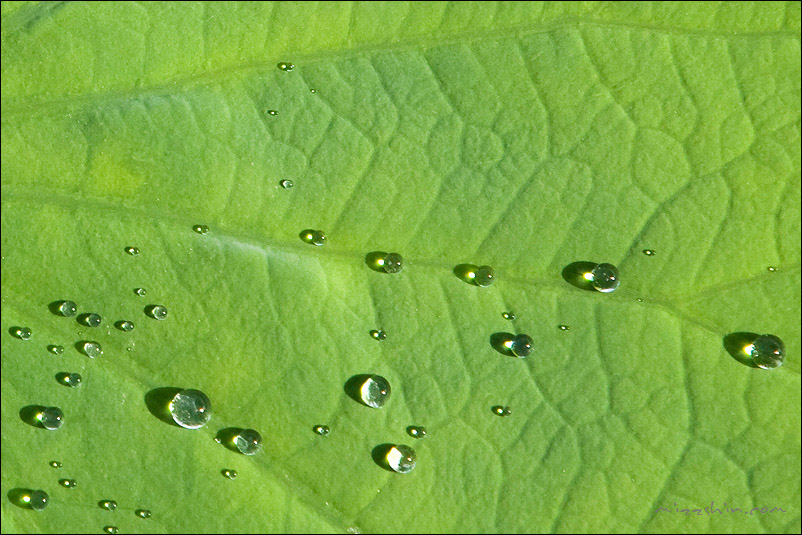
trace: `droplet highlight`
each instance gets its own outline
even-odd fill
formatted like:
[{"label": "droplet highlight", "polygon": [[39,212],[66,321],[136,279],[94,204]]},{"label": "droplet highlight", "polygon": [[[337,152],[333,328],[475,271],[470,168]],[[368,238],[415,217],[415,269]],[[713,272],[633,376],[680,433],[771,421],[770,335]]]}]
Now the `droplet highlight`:
[{"label": "droplet highlight", "polygon": [[394,446],[389,449],[386,455],[386,460],[389,467],[394,471],[398,473],[409,473],[416,467],[416,455],[414,450],[408,446],[399,444]]},{"label": "droplet highlight", "polygon": [[51,353],[56,355],[60,355],[64,353],[64,347],[60,345],[49,345],[47,349]]},{"label": "droplet highlight", "polygon": [[750,352],[753,362],[758,367],[764,369],[774,369],[783,365],[785,356],[785,348],[784,344],[780,338],[774,335],[768,334],[764,334],[756,338],[751,345]]},{"label": "droplet highlight", "polygon": [[386,340],[387,336],[386,332],[380,329],[378,330],[374,330],[370,331],[370,336],[376,340],[381,341]]},{"label": "droplet highlight", "polygon": [[236,470],[227,469],[223,469],[222,472],[223,476],[231,480],[237,479],[238,475],[238,474]]},{"label": "droplet highlight", "polygon": [[193,225],[193,230],[197,233],[202,235],[206,235],[209,234],[210,228],[206,225],[195,225],[194,227]]},{"label": "droplet highlight", "polygon": [[253,455],[259,452],[262,447],[262,437],[258,432],[252,429],[245,429],[240,431],[234,439],[235,446],[243,455]]},{"label": "droplet highlight", "polygon": [[774,266],[770,266],[766,269],[770,272],[774,272],[778,271],[778,268]]},{"label": "droplet highlight", "polygon": [[57,461],[52,461],[49,463],[49,467],[50,466],[57,469],[63,467],[63,464],[61,462]]},{"label": "droplet highlight", "polygon": [[137,516],[144,519],[150,518],[152,516],[151,511],[144,509],[139,509],[135,511],[136,516]]},{"label": "droplet highlight", "polygon": [[285,71],[289,71],[293,70],[294,66],[292,63],[282,62],[281,62],[277,64],[278,69]]},{"label": "droplet highlight", "polygon": [[267,113],[272,116],[276,116],[278,113],[278,111],[276,110],[268,110]]},{"label": "droplet highlight", "polygon": [[329,426],[323,425],[316,425],[313,429],[315,433],[321,436],[327,436],[330,434],[330,430]]},{"label": "droplet highlight", "polygon": [[515,319],[516,317],[514,313],[508,312],[503,312],[502,315],[503,319],[511,321]]},{"label": "droplet highlight", "polygon": [[369,375],[361,386],[359,390],[361,400],[368,406],[374,408],[381,408],[385,406],[390,396],[391,390],[389,383],[384,377],[377,375]]},{"label": "droplet highlight", "polygon": [[205,426],[211,417],[212,411],[209,398],[201,391],[193,389],[186,389],[177,393],[169,403],[168,408],[175,423],[182,427],[189,429],[196,429]]},{"label": "droplet highlight", "polygon": [[327,238],[324,232],[319,230],[309,230],[302,233],[302,237],[304,241],[310,244],[317,246],[321,246],[325,244]]},{"label": "droplet highlight", "polygon": [[115,501],[111,500],[102,500],[99,502],[99,506],[104,509],[109,511],[113,511],[117,508],[117,504]]},{"label": "droplet highlight", "polygon": [[130,255],[135,256],[136,256],[140,254],[139,248],[135,247],[126,247],[124,251]]},{"label": "droplet highlight", "polygon": [[558,326],[559,330],[563,331],[567,331],[571,328],[567,325],[562,324]]},{"label": "droplet highlight", "polygon": [[593,287],[599,292],[608,293],[617,289],[620,285],[620,281],[618,269],[614,265],[607,263],[600,263],[595,266],[590,273],[590,281]]},{"label": "droplet highlight", "polygon": [[649,256],[654,256],[656,253],[656,251],[649,249],[645,249],[642,251],[644,255]]},{"label": "droplet highlight", "polygon": [[115,526],[112,526],[108,525],[110,526],[105,526],[103,529],[105,533],[113,534],[117,534],[119,532],[119,528]]},{"label": "droplet highlight", "polygon": [[511,415],[511,411],[510,407],[497,405],[492,408],[492,412],[497,415],[502,417],[506,417],[510,415]]},{"label": "droplet highlight", "polygon": [[77,481],[74,479],[59,479],[59,484],[65,488],[69,489],[73,489],[77,488]]},{"label": "droplet highlight", "polygon": [[425,427],[419,426],[409,426],[407,429],[407,433],[412,437],[417,439],[421,439],[425,437],[427,433]]}]

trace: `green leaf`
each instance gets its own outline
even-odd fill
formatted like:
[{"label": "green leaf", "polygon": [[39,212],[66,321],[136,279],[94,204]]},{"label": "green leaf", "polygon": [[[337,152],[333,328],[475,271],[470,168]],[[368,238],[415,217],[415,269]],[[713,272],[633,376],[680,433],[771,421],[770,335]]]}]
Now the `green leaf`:
[{"label": "green leaf", "polygon": [[[119,3],[3,2],[2,7],[2,516],[3,532],[92,532],[114,524],[123,532],[700,532],[800,532],[800,3],[492,3]],[[166,424],[148,410],[145,395],[161,387],[198,388],[211,398],[214,413],[209,426],[193,431]],[[773,333],[786,342],[784,367],[768,372],[743,365],[725,350],[724,337],[735,332]],[[573,262],[610,262],[621,268],[621,288],[610,294],[581,290],[560,275]],[[384,375],[394,389],[388,406],[379,411],[358,404],[343,391],[346,380],[364,372]],[[371,451],[382,443],[406,443],[417,449],[417,468],[404,476],[377,467]],[[265,450],[253,457],[240,456],[212,440],[219,429],[253,427],[264,436]],[[532,335],[536,350],[526,360],[503,356],[490,345],[491,334],[510,331]],[[53,432],[27,425],[18,412],[29,405],[61,406],[66,423]],[[73,299],[81,312],[101,313],[104,325],[93,329],[51,313],[47,306],[58,299]],[[498,280],[486,289],[467,284],[452,271],[459,264],[492,265]],[[407,263],[393,276],[369,269],[365,256],[374,251],[399,252]],[[52,503],[40,513],[17,506],[8,495],[24,488],[47,490]],[[105,354],[89,360],[73,346],[85,338],[101,342]],[[298,238],[304,228],[326,231],[327,245],[315,248]],[[77,390],[57,384],[58,372],[80,372],[85,380]],[[153,303],[167,306],[168,319],[156,322],[142,311]],[[691,518],[675,509],[711,506],[725,511]],[[423,441],[405,435],[413,423],[429,430]],[[33,329],[29,342],[10,335],[16,325]],[[507,419],[490,412],[496,403],[513,408]],[[120,319],[136,323],[128,334],[112,327]],[[114,513],[96,506],[104,498],[119,503]],[[312,433],[316,423],[332,427],[327,438]],[[48,354],[47,344],[65,345],[64,355]],[[732,513],[726,507],[784,509]],[[378,327],[389,334],[379,343],[368,332]],[[59,478],[75,478],[77,489],[61,488]],[[234,482],[220,475],[225,467],[239,472]],[[192,232],[195,224],[210,225],[208,236]],[[148,520],[134,516],[139,507],[153,511]],[[291,72],[276,68],[280,60],[296,64]]]}]

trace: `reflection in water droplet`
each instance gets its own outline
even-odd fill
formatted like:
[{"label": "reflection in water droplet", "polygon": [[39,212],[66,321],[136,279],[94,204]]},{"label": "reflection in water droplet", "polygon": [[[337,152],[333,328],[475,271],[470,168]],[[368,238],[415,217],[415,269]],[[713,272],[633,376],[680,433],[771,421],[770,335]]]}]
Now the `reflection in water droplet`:
[{"label": "reflection in water droplet", "polygon": [[157,320],[163,320],[168,316],[168,312],[165,306],[159,305],[153,305],[147,308],[147,314],[151,317]]},{"label": "reflection in water droplet", "polygon": [[785,351],[784,343],[779,337],[769,334],[764,334],[756,338],[751,345],[750,351],[754,364],[760,368],[765,369],[773,369],[779,367],[784,363]]},{"label": "reflection in water droplet", "polygon": [[328,436],[330,433],[330,429],[328,426],[324,425],[316,425],[314,428],[314,432],[319,435],[324,436]]},{"label": "reflection in water droplet", "polygon": [[571,328],[567,325],[562,324],[558,326],[559,329],[563,331],[567,331]]},{"label": "reflection in water droplet", "polygon": [[139,249],[136,247],[126,247],[125,252],[133,256],[139,255],[140,253]]},{"label": "reflection in water droplet", "polygon": [[142,288],[137,288],[133,291],[136,295],[141,297],[146,295],[146,289]]},{"label": "reflection in water droplet", "polygon": [[614,265],[607,263],[600,263],[595,266],[590,273],[590,280],[594,288],[600,292],[607,293],[614,291],[619,287],[620,281],[618,269]]},{"label": "reflection in water droplet", "polygon": [[68,300],[65,300],[60,303],[58,307],[59,314],[65,317],[70,317],[74,316],[77,312],[77,307],[76,303]]},{"label": "reflection in water droplet", "polygon": [[62,426],[64,417],[60,408],[56,407],[47,407],[41,411],[37,416],[37,418],[44,428],[51,430],[56,430]]},{"label": "reflection in water droplet", "polygon": [[281,70],[286,71],[291,71],[294,67],[295,66],[291,63],[283,62],[279,63],[278,63],[277,67]]},{"label": "reflection in water droplet", "polygon": [[117,505],[116,501],[110,500],[102,500],[99,504],[101,508],[102,508],[109,511],[113,511],[116,509]]},{"label": "reflection in water droplet", "polygon": [[410,426],[407,430],[408,434],[414,438],[420,439],[425,437],[427,433],[425,427],[419,426]]},{"label": "reflection in water droplet", "polygon": [[59,484],[64,487],[69,489],[73,489],[77,488],[77,481],[74,479],[59,479]]},{"label": "reflection in water droplet", "polygon": [[55,468],[62,468],[63,464],[61,462],[57,461],[52,461],[48,464],[52,467]]},{"label": "reflection in water droplet", "polygon": [[48,351],[56,355],[60,355],[64,353],[64,347],[60,345],[49,345],[47,349],[48,349]]},{"label": "reflection in water droplet", "polygon": [[14,336],[22,340],[30,340],[32,336],[32,329],[25,327],[19,327],[14,330]]},{"label": "reflection in water droplet", "polygon": [[233,480],[237,478],[238,474],[236,470],[227,469],[223,469],[222,474],[227,478]]},{"label": "reflection in water droplet", "polygon": [[280,181],[280,185],[285,189],[289,189],[293,187],[294,185],[293,181],[288,179],[287,179]]},{"label": "reflection in water droplet", "polygon": [[387,337],[387,335],[385,331],[381,330],[371,330],[370,333],[371,337],[379,341],[384,341]]},{"label": "reflection in water droplet", "polygon": [[405,445],[398,444],[390,448],[386,455],[387,462],[390,468],[396,472],[401,473],[409,473],[416,467],[416,455],[413,449]]},{"label": "reflection in water droplet", "polygon": [[208,226],[206,225],[195,225],[194,227],[193,225],[193,230],[197,233],[202,235],[206,235],[208,234],[210,230]]},{"label": "reflection in water droplet", "polygon": [[515,314],[514,314],[510,312],[504,312],[503,311],[502,316],[504,319],[512,321],[513,320],[516,318]]},{"label": "reflection in water droplet", "polygon": [[179,426],[190,429],[196,429],[204,426],[209,420],[212,414],[212,411],[209,398],[203,392],[193,389],[186,389],[177,393],[171,401],[168,407],[173,419]]},{"label": "reflection in water droplet", "polygon": [[151,517],[152,516],[150,511],[148,510],[143,509],[139,509],[137,510],[136,510],[135,514],[141,518],[145,518],[146,519]]},{"label": "reflection in water droplet", "polygon": [[534,343],[533,339],[528,335],[524,334],[520,334],[515,336],[510,344],[510,350],[518,357],[523,358],[528,356],[532,351]]},{"label": "reflection in water droplet", "polygon": [[510,407],[497,405],[492,408],[492,410],[496,415],[504,417],[511,415],[511,411]]},{"label": "reflection in water droplet", "polygon": [[49,495],[45,491],[41,490],[34,490],[26,497],[28,498],[27,502],[31,509],[38,511],[40,511],[46,508],[49,502]]},{"label": "reflection in water droplet", "polygon": [[374,408],[382,408],[388,401],[391,391],[389,383],[384,377],[377,375],[371,375],[365,380],[360,389],[360,396],[363,402],[367,405]]},{"label": "reflection in water droplet", "polygon": [[392,274],[400,272],[403,268],[403,259],[401,255],[397,253],[388,253],[384,258],[382,262],[382,267],[385,272]]},{"label": "reflection in water droplet", "polygon": [[490,285],[494,282],[494,271],[492,267],[488,266],[481,266],[475,271],[474,281],[477,285],[482,287],[486,287]]},{"label": "reflection in water droplet", "polygon": [[83,353],[87,356],[91,358],[95,358],[103,353],[103,349],[99,343],[95,341],[86,341],[82,347]]},{"label": "reflection in water droplet", "polygon": [[647,256],[654,256],[656,253],[656,251],[649,249],[645,249],[641,252]]},{"label": "reflection in water droplet", "polygon": [[262,437],[258,432],[252,429],[244,429],[235,437],[234,442],[238,450],[245,455],[253,455],[259,452],[262,447]]}]

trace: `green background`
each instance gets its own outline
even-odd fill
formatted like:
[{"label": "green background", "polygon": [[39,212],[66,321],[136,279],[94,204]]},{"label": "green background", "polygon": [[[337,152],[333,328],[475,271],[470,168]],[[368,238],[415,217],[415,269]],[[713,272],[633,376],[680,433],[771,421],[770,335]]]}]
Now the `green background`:
[{"label": "green background", "polygon": [[[100,532],[105,524],[124,532],[575,532],[800,532],[800,3],[461,2],[457,3],[120,3],[2,2],[2,532]],[[157,387],[199,388],[210,396],[215,414],[208,426],[192,431],[165,424],[148,411],[143,396]],[[787,363],[773,372],[743,366],[724,349],[722,338],[737,331],[774,333],[787,343]],[[611,262],[621,269],[622,286],[612,294],[584,291],[563,281],[561,270],[574,261]],[[382,411],[359,405],[342,391],[349,376],[377,372],[390,380],[393,396]],[[380,443],[407,443],[417,449],[418,465],[410,475],[393,474],[374,464],[370,451]],[[264,451],[248,458],[214,443],[215,432],[226,427],[255,427],[264,437]],[[493,332],[529,333],[537,346],[527,360],[502,356],[488,343]],[[61,406],[66,424],[54,433],[24,424],[18,410],[33,404]],[[687,516],[655,509],[704,505],[782,508],[785,513]],[[83,312],[99,312],[105,323],[94,330],[48,312],[49,302],[72,298]],[[451,272],[462,263],[493,265],[498,280],[487,289],[468,285]],[[7,496],[15,488],[45,489],[52,503],[39,513],[15,506]],[[393,276],[370,270],[364,256],[373,251],[398,251],[407,263]],[[91,361],[72,346],[81,339],[98,340],[106,353]],[[309,227],[327,232],[324,248],[302,243],[298,233]],[[80,389],[65,388],[53,376],[66,370],[84,375]],[[165,304],[170,316],[160,323],[142,313],[146,304]],[[8,334],[13,326],[30,326],[34,337],[24,342]],[[404,433],[413,424],[427,426],[428,437],[416,441]],[[513,408],[508,419],[491,414],[496,403]],[[137,324],[129,334],[112,327],[124,318]],[[379,344],[367,333],[383,327],[389,337]],[[100,499],[117,500],[116,512],[99,509]],[[332,427],[328,438],[311,432],[316,423]],[[74,491],[56,484],[64,476],[79,481]],[[67,347],[60,357],[46,352],[48,343]],[[233,482],[220,475],[224,467],[240,472]],[[209,224],[209,236],[191,231],[195,224]],[[275,68],[280,60],[296,64],[290,73]],[[151,509],[152,519],[136,518],[138,508]]]}]

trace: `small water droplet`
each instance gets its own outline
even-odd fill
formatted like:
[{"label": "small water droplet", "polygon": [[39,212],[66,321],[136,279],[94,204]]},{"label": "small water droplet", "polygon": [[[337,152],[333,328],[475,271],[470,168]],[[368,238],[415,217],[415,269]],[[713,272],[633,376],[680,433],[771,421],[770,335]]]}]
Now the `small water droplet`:
[{"label": "small water droplet", "polygon": [[514,313],[508,312],[504,312],[503,311],[502,316],[505,320],[509,320],[511,321],[515,319],[516,317]]},{"label": "small water droplet", "polygon": [[644,255],[649,256],[654,256],[656,253],[656,251],[649,249],[645,249],[642,251]]},{"label": "small water droplet", "polygon": [[135,326],[133,322],[125,320],[117,322],[116,326],[121,330],[127,332],[129,332],[133,330]]},{"label": "small water droplet", "polygon": [[87,356],[91,358],[95,358],[103,354],[103,350],[101,346],[98,342],[94,341],[88,341],[83,344],[82,349],[83,353]]},{"label": "small water droplet", "polygon": [[118,527],[109,525],[110,526],[106,526],[103,528],[104,532],[111,534],[117,534],[119,531]]},{"label": "small water droplet", "polygon": [[125,248],[125,252],[129,254],[129,255],[136,256],[140,254],[139,248],[130,246]]},{"label": "small water droplet", "polygon": [[82,323],[87,326],[92,327],[98,327],[102,323],[102,319],[100,315],[96,313],[89,313],[82,316]]},{"label": "small water droplet", "polygon": [[19,327],[14,330],[14,336],[22,340],[30,340],[32,336],[32,329],[25,327]]},{"label": "small water droplet", "polygon": [[519,334],[514,337],[510,345],[510,349],[515,356],[522,358],[527,357],[532,351],[534,343],[533,339],[529,335],[523,334]]},{"label": "small water droplet", "polygon": [[503,406],[497,405],[492,408],[492,410],[496,415],[504,417],[511,415],[511,409],[507,406]]},{"label": "small water droplet", "polygon": [[394,274],[402,271],[403,267],[403,259],[401,255],[397,253],[390,253],[385,256],[383,260],[382,267],[386,273]]},{"label": "small water droplet", "polygon": [[377,375],[371,375],[362,383],[360,390],[360,396],[363,402],[370,407],[375,408],[382,408],[388,401],[391,391],[389,383],[384,377]]},{"label": "small water droplet", "polygon": [[210,230],[208,226],[206,225],[195,225],[194,227],[193,225],[193,230],[197,233],[202,235],[206,235],[208,234]]},{"label": "small water droplet", "polygon": [[328,426],[324,425],[316,425],[314,428],[314,432],[319,435],[324,436],[328,436],[330,433],[330,429]]},{"label": "small water droplet", "polygon": [[104,509],[109,511],[113,511],[116,509],[117,505],[116,501],[110,500],[102,500],[99,502],[99,506]]},{"label": "small water droplet", "polygon": [[636,301],[639,302],[643,302],[643,299],[641,298],[637,298]]},{"label": "small water droplet", "polygon": [[396,472],[401,473],[409,473],[416,467],[416,455],[413,449],[408,446],[399,444],[390,448],[386,455],[387,462],[390,468]]},{"label": "small water droplet", "polygon": [[594,288],[600,292],[607,293],[614,291],[619,287],[620,281],[618,269],[614,265],[607,263],[600,263],[595,266],[590,273],[590,281]]},{"label": "small water droplet", "polygon": [[376,340],[381,341],[386,340],[387,336],[386,332],[380,329],[381,330],[374,330],[370,331],[370,336]]},{"label": "small water droplet", "polygon": [[57,461],[52,461],[48,464],[52,467],[55,468],[62,468],[63,464],[61,462]]},{"label": "small water droplet", "polygon": [[268,110],[267,113],[272,116],[276,116],[278,113],[278,111],[276,110]]},{"label": "small water droplet", "polygon": [[137,288],[133,291],[136,295],[141,297],[146,295],[146,289],[142,288]]},{"label": "small water droplet", "polygon": [[163,320],[167,318],[168,312],[165,306],[159,305],[152,305],[146,308],[146,313],[152,318],[158,320]]},{"label": "small water droplet", "polygon": [[64,381],[68,386],[73,387],[79,387],[82,383],[82,376],[77,373],[70,373],[65,377]]},{"label": "small water droplet", "polygon": [[304,235],[304,240],[308,243],[318,246],[323,246],[326,240],[326,236],[323,231],[317,230],[309,230]]},{"label": "small water droplet", "polygon": [[766,269],[770,272],[774,272],[778,271],[778,268],[774,266],[770,266]]},{"label": "small water droplet", "polygon": [[49,430],[55,430],[61,427],[63,423],[63,413],[59,407],[46,407],[37,415],[39,421],[43,427]]},{"label": "small water droplet", "polygon": [[294,185],[293,181],[288,179],[285,179],[280,181],[280,185],[285,189],[289,189],[293,187]]},{"label": "small water droplet", "polygon": [[77,488],[77,481],[74,479],[59,479],[59,484],[64,487],[69,489],[73,489]]},{"label": "small water droplet", "polygon": [[64,353],[64,347],[60,345],[49,345],[47,349],[48,349],[48,351],[56,355],[60,355]]},{"label": "small water droplet", "polygon": [[571,328],[567,325],[562,324],[558,326],[559,329],[563,331],[567,331]]},{"label": "small water droplet", "polygon": [[139,509],[134,513],[138,516],[145,519],[149,518],[152,516],[151,511],[144,509]]},{"label": "small water droplet", "polygon": [[768,334],[764,334],[756,338],[751,345],[751,354],[754,364],[760,368],[765,369],[773,369],[779,367],[784,363],[785,351],[784,344],[780,338],[774,335]]},{"label": "small water droplet", "polygon": [[411,437],[420,439],[425,437],[427,433],[425,427],[419,426],[410,426],[406,429],[408,433]]},{"label": "small water droplet", "polygon": [[291,71],[294,67],[293,63],[281,62],[276,66],[281,70],[286,71]]},{"label": "small water droplet", "polygon": [[310,90],[311,93],[315,93],[317,92],[316,89],[312,88]]},{"label": "small water droplet", "polygon": [[238,474],[236,470],[228,469],[224,469],[223,468],[222,473],[226,478],[233,480],[237,478]]},{"label": "small water droplet", "polygon": [[72,317],[76,315],[77,311],[77,306],[75,302],[66,300],[59,303],[58,310],[59,314],[65,317]]},{"label": "small water droplet", "polygon": [[233,439],[238,451],[246,455],[253,455],[259,452],[262,447],[262,437],[258,432],[252,429],[245,429],[240,431],[238,435]]},{"label": "small water droplet", "polygon": [[203,392],[193,389],[186,389],[177,393],[169,403],[168,408],[173,419],[179,426],[190,429],[196,429],[204,426],[209,420],[212,414],[212,411],[209,398]]},{"label": "small water droplet", "polygon": [[49,502],[49,495],[45,491],[41,490],[34,490],[27,496],[28,500],[27,502],[31,509],[38,511],[40,511],[46,508]]},{"label": "small water droplet", "polygon": [[492,267],[488,266],[480,266],[475,273],[474,279],[475,284],[481,287],[486,287],[490,285],[494,282],[494,271]]}]

